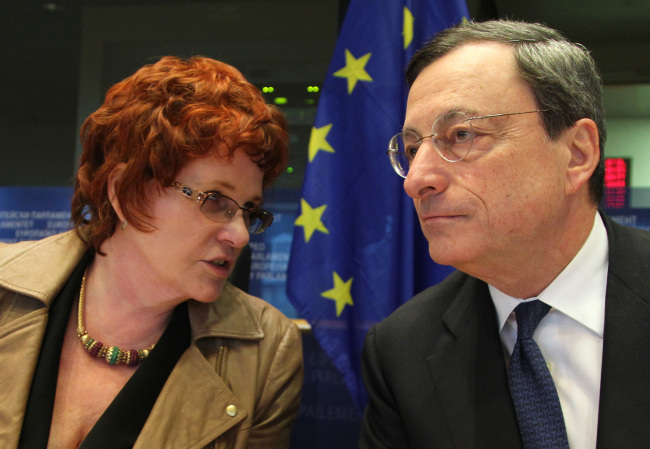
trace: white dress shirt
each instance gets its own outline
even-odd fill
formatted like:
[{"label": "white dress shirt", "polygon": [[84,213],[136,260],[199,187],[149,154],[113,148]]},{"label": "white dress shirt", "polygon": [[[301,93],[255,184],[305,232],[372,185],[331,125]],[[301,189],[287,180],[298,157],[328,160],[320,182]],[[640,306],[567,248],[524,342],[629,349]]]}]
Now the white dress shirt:
[{"label": "white dress shirt", "polygon": [[517,326],[513,310],[522,301],[538,299],[553,307],[534,332],[534,337],[546,361],[556,386],[564,417],[570,448],[575,449],[595,449],[597,432],[603,340],[606,288],[608,265],[608,240],[606,230],[598,212],[591,233],[580,251],[561,273],[538,297],[522,299],[510,297],[489,285],[490,292],[496,308],[500,329],[500,334],[507,360],[514,349],[517,333]]}]

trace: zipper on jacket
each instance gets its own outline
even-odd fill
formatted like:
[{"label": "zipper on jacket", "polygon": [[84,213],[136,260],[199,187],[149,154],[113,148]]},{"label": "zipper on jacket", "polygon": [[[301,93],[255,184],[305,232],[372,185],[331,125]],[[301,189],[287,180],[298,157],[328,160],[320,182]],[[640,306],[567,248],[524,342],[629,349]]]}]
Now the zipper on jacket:
[{"label": "zipper on jacket", "polygon": [[222,377],[223,363],[225,355],[226,349],[226,348],[225,344],[224,344],[220,346],[218,351],[217,358],[215,366],[215,372],[216,372],[218,376]]},{"label": "zipper on jacket", "polygon": [[[215,365],[215,370],[216,374],[220,377],[222,376],[224,357],[225,359],[226,345],[222,344],[219,348]],[[220,437],[210,443],[205,449],[216,449],[220,446],[219,442],[222,438]]]}]

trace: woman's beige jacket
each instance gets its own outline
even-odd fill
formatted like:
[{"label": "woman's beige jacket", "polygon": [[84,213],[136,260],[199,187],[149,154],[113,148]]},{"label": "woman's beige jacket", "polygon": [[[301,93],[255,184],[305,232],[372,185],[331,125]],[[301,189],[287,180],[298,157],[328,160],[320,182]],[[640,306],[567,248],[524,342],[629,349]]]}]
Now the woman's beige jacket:
[{"label": "woman's beige jacket", "polygon": [[[290,428],[298,412],[303,375],[301,337],[297,326],[270,305],[259,299],[248,295],[228,284],[219,298],[212,305],[190,301],[188,307],[192,332],[192,343],[175,366],[150,414],[135,445],[135,449],[174,448],[288,448]],[[11,449],[17,446],[27,399],[51,303],[87,249],[73,231],[34,242],[23,242],[10,245],[0,244],[0,448]]]}]

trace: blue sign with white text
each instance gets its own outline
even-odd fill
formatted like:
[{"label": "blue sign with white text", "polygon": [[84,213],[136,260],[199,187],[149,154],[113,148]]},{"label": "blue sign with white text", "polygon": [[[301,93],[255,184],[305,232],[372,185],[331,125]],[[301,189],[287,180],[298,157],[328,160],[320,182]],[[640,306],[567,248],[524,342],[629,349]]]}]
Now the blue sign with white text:
[{"label": "blue sign with white text", "polygon": [[25,240],[38,240],[71,229],[70,220],[70,202],[73,192],[72,188],[66,187],[0,187],[0,242],[13,243]]}]

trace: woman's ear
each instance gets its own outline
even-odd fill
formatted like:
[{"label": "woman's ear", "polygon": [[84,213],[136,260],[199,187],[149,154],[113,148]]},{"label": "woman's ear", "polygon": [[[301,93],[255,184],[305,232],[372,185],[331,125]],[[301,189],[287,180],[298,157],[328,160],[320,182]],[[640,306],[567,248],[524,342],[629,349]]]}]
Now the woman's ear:
[{"label": "woman's ear", "polygon": [[567,131],[567,136],[570,153],[570,160],[567,169],[567,193],[574,193],[580,190],[585,183],[588,185],[588,181],[599,163],[600,157],[599,135],[596,123],[592,119],[584,118],[575,122],[574,126]]},{"label": "woman's ear", "polygon": [[111,204],[114,210],[118,217],[120,222],[124,222],[125,218],[122,212],[120,204],[118,199],[116,193],[117,188],[121,182],[125,168],[127,163],[121,162],[113,169],[109,176],[107,189],[108,191],[108,197]]}]

